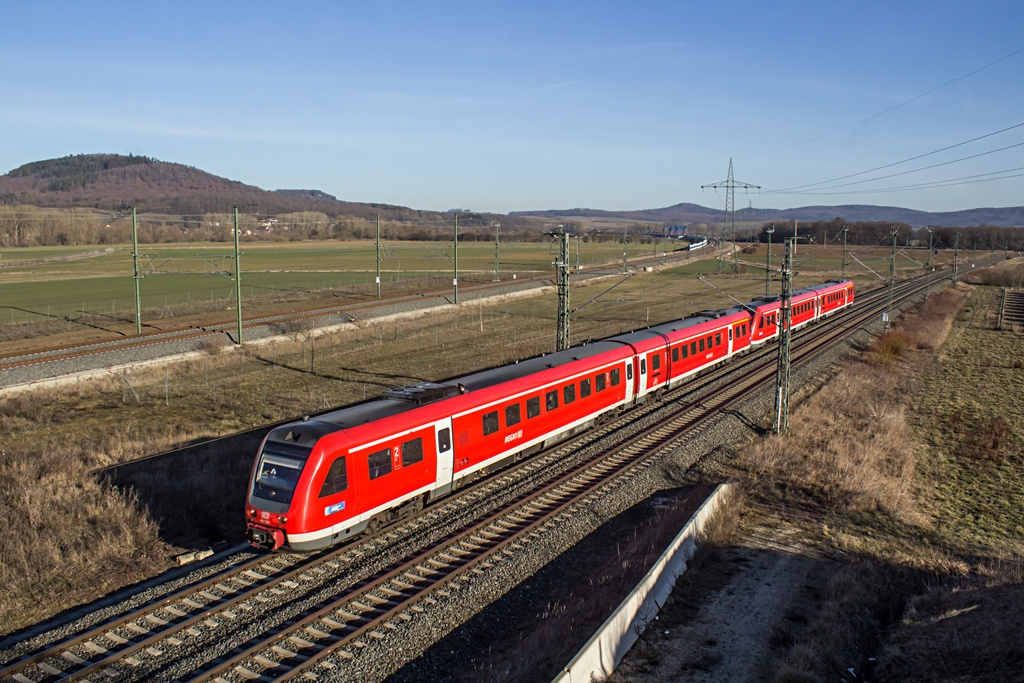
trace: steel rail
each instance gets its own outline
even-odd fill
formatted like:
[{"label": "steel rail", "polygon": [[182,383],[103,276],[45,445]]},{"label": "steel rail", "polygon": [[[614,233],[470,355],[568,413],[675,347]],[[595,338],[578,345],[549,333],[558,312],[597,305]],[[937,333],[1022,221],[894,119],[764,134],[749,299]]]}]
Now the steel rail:
[{"label": "steel rail", "polygon": [[[739,374],[738,378],[631,438],[596,455],[522,499],[499,510],[438,547],[426,550],[326,605],[281,628],[273,630],[271,636],[194,677],[191,681],[226,680],[223,676],[233,671],[246,680],[294,677],[320,663],[330,669],[338,665],[325,661],[332,653],[349,660],[355,655],[343,649],[348,646],[366,647],[368,639],[383,639],[386,635],[378,629],[386,628],[393,619],[410,620],[409,611],[424,611],[416,605],[468,573],[482,573],[482,569],[493,565],[491,559],[510,552],[509,548],[526,546],[531,536],[628,469],[641,462],[649,465],[661,457],[664,449],[771,380],[775,374],[771,362],[762,362],[756,372]],[[874,316],[882,298],[873,306],[817,335],[804,335],[794,354],[793,364],[800,364]],[[918,286],[910,283],[901,294],[901,301],[917,295]]]},{"label": "steel rail", "polygon": [[[160,600],[159,604],[152,603],[142,610],[137,611],[113,622],[108,622],[90,632],[58,644],[56,648],[52,648],[16,662],[1,670],[0,677],[11,676],[18,680],[25,678],[17,672],[27,671],[28,667],[42,663],[49,657],[60,656],[65,660],[74,664],[85,664],[86,661],[71,652],[72,648],[95,639],[99,635],[106,635],[121,625],[144,619],[147,623],[144,632],[148,633],[153,630],[153,626],[161,622],[173,624],[167,629],[163,629],[140,641],[119,649],[113,654],[73,672],[71,678],[77,678],[102,669],[116,659],[122,659],[145,648],[153,647],[154,643],[173,634],[189,628],[198,617],[194,617],[176,622],[174,618],[168,619],[155,615],[155,611],[162,610],[167,613],[166,607],[173,601],[187,600],[192,596],[197,595],[211,587],[230,579],[230,575],[217,575],[200,584],[183,590]],[[723,374],[734,373],[743,367],[727,366],[719,372],[710,372],[698,387],[692,382],[672,391],[670,395],[674,396],[678,393],[690,393],[701,390],[711,383],[719,380]],[[268,582],[263,580],[270,577],[264,577],[254,582],[265,588],[273,588],[305,570],[305,564],[292,572],[288,572]],[[579,436],[584,440],[589,437],[591,441],[606,437],[609,433],[618,429],[617,425],[613,424],[604,429],[588,432]],[[251,598],[252,594],[244,593],[235,598],[210,604],[218,610],[225,610],[245,599]],[[236,575],[243,574],[268,559],[258,558],[237,568],[231,574]],[[58,670],[61,675],[69,675],[66,670],[48,665],[40,669],[41,672],[56,675]],[[457,497],[460,498],[475,491],[478,487],[482,487],[492,484],[488,479],[467,489]],[[538,458],[549,457],[555,452],[566,447],[566,442],[559,444],[548,453],[539,455]],[[914,288],[912,292],[902,297],[913,296],[920,287],[916,287],[909,281],[902,286]],[[113,648],[95,647],[89,648],[94,654],[99,650],[110,652]],[[342,554],[352,549],[352,546],[341,546],[336,553]],[[329,561],[336,554],[332,553],[318,559],[318,562]],[[856,303],[862,303],[872,297],[868,294],[860,297]],[[533,465],[541,467],[531,460],[523,463],[522,467]],[[655,404],[647,404],[652,406],[652,411],[665,407]],[[840,320],[838,313],[829,320],[837,322]],[[876,298],[881,299],[882,290],[876,290]],[[636,420],[637,415],[629,414],[628,420]],[[387,533],[397,524],[382,531],[381,535]],[[183,618],[185,614],[176,615],[171,611],[172,617]],[[503,476],[516,470],[505,470]],[[705,397],[700,403],[706,402],[709,397]],[[122,639],[122,645],[130,641]],[[210,615],[208,611],[201,616]],[[108,637],[108,641],[117,642]],[[843,313],[850,313],[849,308]],[[204,610],[210,605],[203,605]],[[756,354],[761,357],[767,354]],[[767,344],[763,351],[767,352]],[[852,324],[859,324],[859,320]],[[54,651],[61,648],[61,652]],[[752,357],[749,361],[756,360]],[[822,343],[830,343],[830,340]],[[181,612],[180,608],[174,608]],[[76,657],[79,661],[75,662]]]}]

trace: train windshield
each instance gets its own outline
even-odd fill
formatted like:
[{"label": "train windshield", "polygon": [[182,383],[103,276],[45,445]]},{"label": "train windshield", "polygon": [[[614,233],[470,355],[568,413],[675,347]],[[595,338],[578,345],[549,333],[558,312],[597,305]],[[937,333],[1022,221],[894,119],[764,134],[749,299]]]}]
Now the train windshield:
[{"label": "train windshield", "polygon": [[311,450],[310,448],[273,442],[268,442],[265,446],[258,465],[253,491],[255,497],[283,504],[289,504],[306,460]]}]

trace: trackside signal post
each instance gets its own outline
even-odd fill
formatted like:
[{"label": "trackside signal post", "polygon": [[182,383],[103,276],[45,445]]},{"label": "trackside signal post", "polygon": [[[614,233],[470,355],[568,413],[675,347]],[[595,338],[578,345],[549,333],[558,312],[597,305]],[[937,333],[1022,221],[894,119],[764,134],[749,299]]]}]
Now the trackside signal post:
[{"label": "trackside signal post", "polygon": [[497,282],[500,280],[499,273],[499,259],[500,249],[499,244],[500,224],[494,221],[493,225],[495,232],[495,252],[494,275],[493,281]]},{"label": "trackside signal post", "polygon": [[887,311],[884,317],[884,331],[888,331],[892,317],[892,306],[894,295],[895,269],[896,247],[896,239],[898,232],[898,226],[891,226],[892,246],[892,252],[890,264],[890,272]]},{"label": "trackside signal post", "polygon": [[380,253],[380,218],[379,214],[376,214],[376,239],[375,243],[376,255],[376,293],[378,300],[381,296]]},{"label": "trackside signal post", "polygon": [[234,271],[236,302],[236,344],[240,346],[243,342],[242,335],[242,312],[241,289],[240,264],[238,211],[241,208],[253,207],[258,205],[251,204],[233,206],[234,228]]},{"label": "trackside signal post", "polygon": [[570,346],[570,313],[569,262],[568,234],[559,225],[559,231],[554,233],[546,233],[559,239],[559,247],[558,258],[553,264],[556,269],[556,277],[558,297],[558,305],[556,343],[556,351],[567,350]]},{"label": "trackside signal post", "polygon": [[933,241],[933,233],[929,227],[925,228],[928,233],[929,240],[928,247],[928,256],[926,282],[926,298],[930,296],[931,277],[932,269]]},{"label": "trackside signal post", "polygon": [[847,278],[847,267],[848,263],[847,258],[847,235],[849,228],[848,224],[842,228],[843,240],[843,249],[842,274],[841,278],[845,281]]},{"label": "trackside signal post", "polygon": [[784,259],[782,271],[782,282],[781,321],[776,388],[776,415],[775,430],[778,435],[789,431],[790,366],[790,343],[792,280],[792,253],[797,238],[793,237],[784,239],[785,247]]},{"label": "trackside signal post", "polygon": [[136,333],[141,334],[141,305],[140,288],[139,255],[137,232],[137,219],[136,208],[123,205],[117,208],[119,211],[131,208],[132,214],[132,225],[131,229],[132,245],[133,272],[134,284],[136,317],[135,320]]},{"label": "trackside signal post", "polygon": [[137,230],[137,219],[136,208],[132,206],[132,235],[134,283],[136,310],[136,333],[141,334],[141,306],[140,287],[139,256]]},{"label": "trackside signal post", "polygon": [[766,267],[765,296],[770,296],[771,264],[771,237],[774,232],[774,224],[771,224],[765,231],[768,236],[767,248]]},{"label": "trackside signal post", "polygon": [[958,251],[960,238],[962,233],[957,233],[954,248],[954,256],[952,272],[952,281],[954,284],[957,282],[958,270]]},{"label": "trackside signal post", "polygon": [[457,212],[454,216],[454,223],[453,246],[454,253],[453,260],[453,289],[454,287],[453,303],[457,305],[458,303],[458,216]]}]

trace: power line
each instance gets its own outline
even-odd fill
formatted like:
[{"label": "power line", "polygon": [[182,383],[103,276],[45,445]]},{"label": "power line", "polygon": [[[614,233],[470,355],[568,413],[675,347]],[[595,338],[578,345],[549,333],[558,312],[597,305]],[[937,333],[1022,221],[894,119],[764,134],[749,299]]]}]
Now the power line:
[{"label": "power line", "polygon": [[828,190],[869,183],[915,173],[985,156],[1018,147],[1024,146],[1024,142],[1021,142],[988,151],[926,166],[914,169],[868,179],[819,188],[821,190]]},{"label": "power line", "polygon": [[1009,54],[972,71],[933,88],[919,95],[894,106],[855,122],[823,134],[786,146],[750,155],[748,158],[761,156],[790,149],[823,139],[830,136],[857,126],[896,110],[925,97],[941,89],[972,76],[993,66],[1024,52],[1023,47]]},{"label": "power line", "polygon": [[[1014,173],[1018,171],[1024,171],[1024,167],[1013,168],[987,173],[909,185],[872,189],[850,190],[841,192],[819,191],[812,191],[793,193],[795,194],[815,196],[873,194],[922,189],[930,189],[982,183],[1015,178],[1024,176],[1024,173]],[[1000,175],[1000,174],[1012,173],[1012,175]],[[1000,176],[998,177],[985,177],[987,176]]]},{"label": "power line", "polygon": [[[1011,126],[926,153],[859,172],[822,181],[776,190],[764,190],[770,194],[777,194],[788,193],[855,177],[892,167],[946,151],[1012,130],[1017,128],[1024,127],[1024,122]],[[1012,145],[1004,149],[1020,145]]]}]

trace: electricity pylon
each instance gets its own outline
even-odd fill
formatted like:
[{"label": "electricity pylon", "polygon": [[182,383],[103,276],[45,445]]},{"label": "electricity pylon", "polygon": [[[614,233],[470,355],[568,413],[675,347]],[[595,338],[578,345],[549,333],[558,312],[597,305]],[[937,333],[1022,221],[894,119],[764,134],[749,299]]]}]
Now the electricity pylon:
[{"label": "electricity pylon", "polygon": [[727,180],[701,186],[701,189],[713,188],[714,189],[726,189],[726,199],[725,218],[723,228],[723,238],[720,250],[720,257],[718,265],[718,273],[722,272],[722,257],[724,253],[724,243],[730,235],[733,242],[733,270],[738,273],[738,260],[736,246],[735,215],[734,202],[734,191],[737,187],[744,189],[760,189],[760,186],[734,180],[732,159],[730,157]]}]

